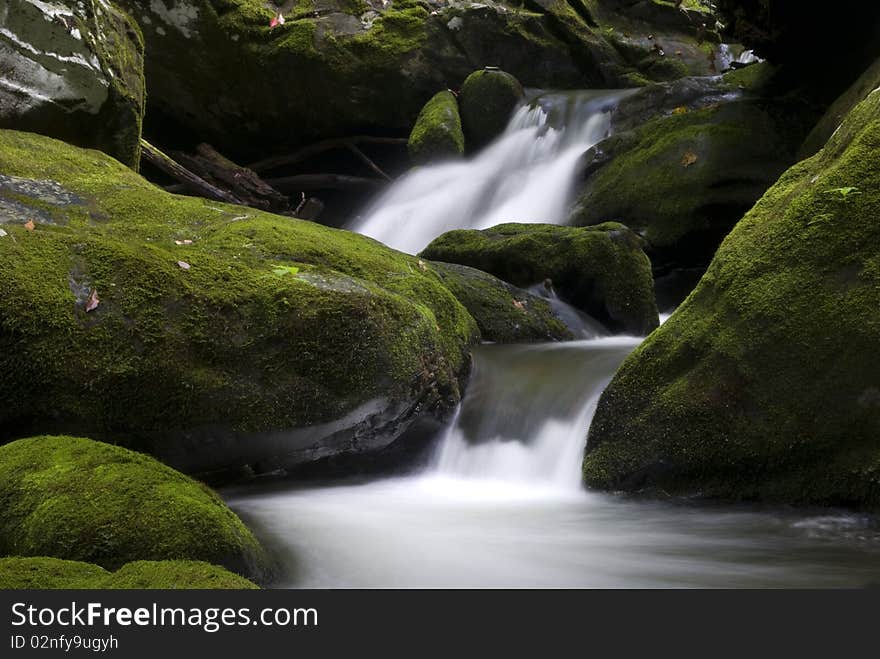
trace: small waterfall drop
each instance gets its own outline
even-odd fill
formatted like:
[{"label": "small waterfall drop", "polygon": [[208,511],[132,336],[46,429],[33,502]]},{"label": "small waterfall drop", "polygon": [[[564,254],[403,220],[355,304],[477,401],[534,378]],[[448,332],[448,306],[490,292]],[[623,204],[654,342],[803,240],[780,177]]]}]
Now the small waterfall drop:
[{"label": "small waterfall drop", "polygon": [[581,486],[581,463],[587,431],[601,393],[622,360],[641,340],[633,337],[606,337],[591,340],[560,343],[509,346],[495,345],[482,346],[474,352],[474,368],[466,397],[453,424],[442,441],[436,459],[436,472],[445,476],[506,482],[551,489],[578,491]]},{"label": "small waterfall drop", "polygon": [[484,229],[504,222],[561,223],[566,219],[581,154],[610,134],[610,114],[621,98],[631,92],[603,90],[544,94],[516,110],[503,135],[472,159],[417,168],[405,175],[380,196],[350,228],[404,252],[417,253],[443,232],[461,228]]}]

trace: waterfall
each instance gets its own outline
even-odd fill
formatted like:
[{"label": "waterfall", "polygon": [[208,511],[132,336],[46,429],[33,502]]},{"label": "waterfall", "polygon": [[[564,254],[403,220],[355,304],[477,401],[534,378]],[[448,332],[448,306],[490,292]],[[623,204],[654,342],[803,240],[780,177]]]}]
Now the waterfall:
[{"label": "waterfall", "polygon": [[580,156],[610,133],[610,114],[627,92],[605,90],[543,94],[517,109],[503,134],[471,160],[438,164],[414,169],[400,179],[375,201],[349,228],[404,252],[417,253],[445,231],[464,228],[483,229],[505,222],[558,223],[565,221],[574,189]]},{"label": "waterfall", "polygon": [[587,431],[601,393],[622,360],[641,340],[633,337],[606,337],[589,340],[560,343],[509,346],[495,345],[481,346],[474,351],[474,368],[466,397],[454,422],[441,442],[435,461],[435,471],[442,475],[484,480],[503,481],[547,488],[577,491],[581,486],[580,469]]}]

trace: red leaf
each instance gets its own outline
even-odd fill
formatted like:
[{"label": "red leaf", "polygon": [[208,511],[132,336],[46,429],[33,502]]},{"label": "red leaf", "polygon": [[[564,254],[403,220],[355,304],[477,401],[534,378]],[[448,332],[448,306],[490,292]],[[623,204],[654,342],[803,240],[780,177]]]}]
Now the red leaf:
[{"label": "red leaf", "polygon": [[34,220],[30,219],[24,224],[24,228],[29,231],[34,231],[35,229],[35,225]]}]

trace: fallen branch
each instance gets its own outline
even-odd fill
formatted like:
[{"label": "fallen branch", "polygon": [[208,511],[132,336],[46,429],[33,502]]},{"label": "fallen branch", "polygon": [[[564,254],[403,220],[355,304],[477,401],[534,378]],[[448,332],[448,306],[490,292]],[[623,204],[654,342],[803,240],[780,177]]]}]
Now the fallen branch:
[{"label": "fallen branch", "polygon": [[185,189],[204,197],[218,201],[236,204],[242,203],[237,197],[209,183],[184,167],[142,138],[140,142],[142,159],[159,169],[176,180],[181,182]]},{"label": "fallen branch", "polygon": [[270,186],[253,171],[239,165],[225,157],[208,144],[198,144],[195,154],[174,153],[175,158],[199,176],[210,183],[228,191],[242,201],[243,204],[256,208],[281,213],[290,211],[290,203],[287,197]]},{"label": "fallen branch", "polygon": [[386,180],[391,181],[391,177],[386,173],[371,159],[359,148],[354,144],[348,144],[347,146],[350,151],[363,162],[373,171]]},{"label": "fallen branch", "polygon": [[285,166],[299,163],[313,156],[323,152],[339,148],[348,148],[361,143],[402,145],[407,143],[407,138],[395,138],[364,136],[354,136],[350,137],[324,140],[302,148],[290,154],[270,157],[250,164],[246,167],[259,173]]},{"label": "fallen branch", "polygon": [[382,186],[386,184],[386,180],[375,178],[369,178],[332,174],[303,174],[271,179],[266,179],[267,183],[277,190],[286,193],[292,193],[310,190],[331,189],[343,190]]}]

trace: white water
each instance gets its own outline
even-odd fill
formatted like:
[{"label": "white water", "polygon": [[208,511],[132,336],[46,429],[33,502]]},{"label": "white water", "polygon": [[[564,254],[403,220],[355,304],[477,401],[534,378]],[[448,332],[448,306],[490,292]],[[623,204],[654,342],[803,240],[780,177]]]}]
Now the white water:
[{"label": "white water", "polygon": [[598,392],[637,340],[608,338],[564,344],[525,346],[485,346],[477,350],[475,372],[458,417],[441,444],[434,465],[421,474],[364,483],[308,488],[279,484],[261,492],[250,489],[226,494],[230,503],[268,546],[276,549],[288,570],[278,587],[818,587],[880,585],[880,533],[873,519],[825,511],[820,514],[641,501],[582,491],[577,481],[586,432]]},{"label": "white water", "polygon": [[449,230],[465,228],[482,229],[506,222],[537,223],[561,223],[566,219],[581,154],[609,134],[611,111],[626,92],[605,91],[545,95],[516,111],[503,135],[471,160],[416,168],[399,180],[380,196],[350,228],[402,251],[415,254],[425,248],[433,239]]}]

